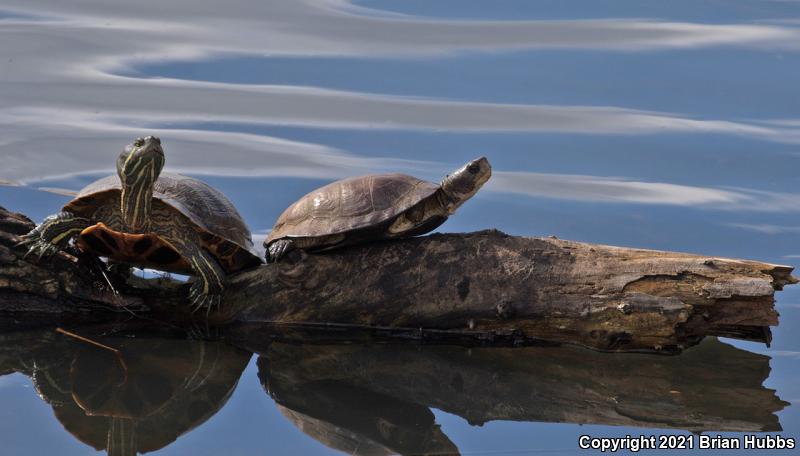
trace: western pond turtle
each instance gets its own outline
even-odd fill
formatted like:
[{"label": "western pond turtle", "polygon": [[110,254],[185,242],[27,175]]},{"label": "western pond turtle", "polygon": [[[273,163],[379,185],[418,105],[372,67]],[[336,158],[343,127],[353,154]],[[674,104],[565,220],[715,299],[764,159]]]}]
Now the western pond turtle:
[{"label": "western pond turtle", "polygon": [[264,242],[267,262],[276,262],[291,249],[322,250],[376,240],[413,236],[426,233],[438,227],[467,200],[472,197],[491,176],[491,165],[484,156],[469,162],[443,179],[439,185],[404,174],[383,174],[362,176],[337,181],[310,192],[286,209],[279,218]]}]

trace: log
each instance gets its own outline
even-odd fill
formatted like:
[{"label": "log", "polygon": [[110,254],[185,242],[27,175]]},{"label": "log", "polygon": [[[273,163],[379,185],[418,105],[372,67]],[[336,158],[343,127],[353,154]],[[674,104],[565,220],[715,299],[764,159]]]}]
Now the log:
[{"label": "log", "polygon": [[[773,292],[797,281],[791,267],[750,261],[581,243],[556,239],[510,236],[495,230],[462,234],[436,234],[417,238],[373,243],[317,254],[294,252],[277,265],[266,265],[232,276],[223,300],[223,310],[212,315],[212,324],[245,324],[342,331],[359,328],[421,340],[456,338],[519,345],[547,342],[575,344],[599,350],[678,352],[712,334],[770,343],[770,327],[778,324]],[[35,263],[21,259],[23,252],[12,246],[33,224],[23,216],[3,210],[0,216],[0,313],[6,317],[0,329],[59,321],[110,318],[99,308],[180,321],[192,318],[185,311],[187,285],[175,285],[167,281],[143,285],[113,277],[120,295],[112,293],[101,275],[77,254],[62,253],[52,261]]]},{"label": "log", "polygon": [[31,220],[22,214],[11,212],[0,206],[0,331],[17,330],[56,324],[82,324],[109,320],[122,308],[143,312],[149,310],[140,298],[130,293],[116,295],[109,288],[101,274],[77,256],[62,251],[46,261],[25,260],[25,250],[15,246],[21,240],[20,236],[31,230],[35,225]]}]

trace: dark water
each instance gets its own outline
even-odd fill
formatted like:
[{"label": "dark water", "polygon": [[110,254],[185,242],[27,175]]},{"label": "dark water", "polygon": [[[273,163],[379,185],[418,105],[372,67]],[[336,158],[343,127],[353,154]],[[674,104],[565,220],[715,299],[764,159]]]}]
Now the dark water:
[{"label": "dark water", "polygon": [[[6,0],[0,7],[0,183],[0,204],[41,220],[70,198],[64,194],[112,171],[117,152],[136,135],[162,136],[169,170],[196,176],[219,188],[233,200],[256,235],[262,238],[282,209],[312,188],[344,176],[391,170],[435,180],[478,154],[490,157],[495,171],[492,181],[439,230],[466,231],[494,227],[518,235],[555,235],[566,239],[798,264],[800,227],[800,89],[800,3],[791,1],[365,1],[323,0],[202,3],[184,1],[119,3]],[[235,348],[156,339],[129,348],[132,360],[158,348],[163,357],[143,360],[137,389],[169,392],[138,413],[162,421],[163,454],[324,454],[382,448],[400,452],[458,449],[465,454],[574,453],[580,433],[596,436],[652,435],[708,429],[737,431],[778,430],[786,437],[800,438],[800,336],[800,289],[777,294],[781,320],[771,348],[736,341],[710,342],[677,358],[601,355],[572,350],[493,352],[450,348],[246,346]],[[0,361],[0,454],[87,454],[108,436],[110,408],[72,403],[75,388],[114,375],[85,380],[83,370],[114,369],[114,362],[42,333],[5,340]],[[192,372],[207,368],[204,350],[224,360],[192,395]],[[209,397],[191,421],[186,400],[204,394]],[[57,410],[68,410],[72,418],[99,409],[97,419],[67,422]],[[707,389],[718,381],[727,388]]]}]

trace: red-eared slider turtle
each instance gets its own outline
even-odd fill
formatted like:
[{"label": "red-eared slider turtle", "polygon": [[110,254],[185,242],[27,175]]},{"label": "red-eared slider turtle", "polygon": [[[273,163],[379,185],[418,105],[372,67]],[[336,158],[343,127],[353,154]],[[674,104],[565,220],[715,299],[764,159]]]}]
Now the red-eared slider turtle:
[{"label": "red-eared slider turtle", "polygon": [[161,172],[165,159],[159,138],[150,136],[138,139],[124,148],[117,161],[117,176],[107,176],[87,186],[57,214],[48,217],[26,236],[22,244],[29,245],[29,252],[43,256],[54,254],[73,238],[80,248],[117,261],[197,276],[190,293],[194,311],[205,306],[208,311],[219,304],[225,280],[225,275],[261,263],[260,257],[255,252],[247,226],[231,202],[222,194],[201,181],[181,175]]},{"label": "red-eared slider turtle", "polygon": [[294,248],[308,250],[320,250],[375,240],[419,235],[431,231],[440,225],[462,204],[474,195],[491,176],[491,166],[484,156],[468,163],[443,179],[440,185],[402,174],[367,175],[334,182],[309,193],[293,204],[283,212],[264,242],[267,251],[266,258],[268,262],[278,261],[285,253]]}]

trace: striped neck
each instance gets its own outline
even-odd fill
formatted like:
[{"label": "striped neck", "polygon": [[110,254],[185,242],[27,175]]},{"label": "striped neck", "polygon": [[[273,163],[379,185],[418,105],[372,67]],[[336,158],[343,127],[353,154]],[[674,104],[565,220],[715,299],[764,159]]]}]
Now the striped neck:
[{"label": "striped neck", "polygon": [[142,183],[138,185],[129,187],[123,186],[120,199],[121,204],[120,209],[122,217],[122,223],[125,231],[132,233],[144,233],[149,232],[151,211],[152,207],[153,183]]}]

